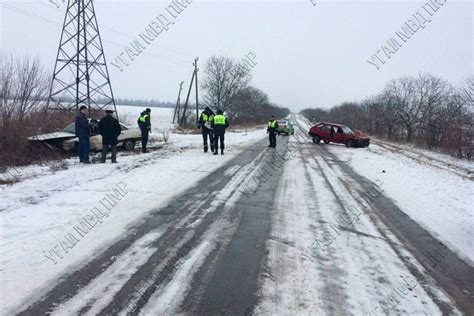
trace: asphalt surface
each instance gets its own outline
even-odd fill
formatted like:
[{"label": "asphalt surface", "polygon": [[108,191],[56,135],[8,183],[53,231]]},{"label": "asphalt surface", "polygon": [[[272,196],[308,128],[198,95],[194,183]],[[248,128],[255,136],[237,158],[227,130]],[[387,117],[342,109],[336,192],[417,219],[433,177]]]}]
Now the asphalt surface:
[{"label": "asphalt surface", "polygon": [[[162,291],[177,278],[178,273],[195,249],[204,242],[211,244],[210,251],[203,254],[203,262],[190,278],[188,287],[181,297],[177,297],[178,306],[164,306],[162,314],[173,313],[199,315],[252,315],[261,298],[262,279],[267,277],[267,242],[274,237],[270,235],[277,189],[282,180],[283,166],[275,165],[276,155],[283,157],[287,154],[289,137],[278,137],[278,149],[266,148],[267,140],[261,141],[248,148],[213,173],[220,176],[205,177],[190,189],[177,196],[167,205],[155,210],[147,217],[127,230],[127,234],[81,268],[66,275],[38,300],[17,314],[22,315],[43,315],[55,311],[57,307],[76,297],[80,291],[109,269],[123,253],[141,238],[153,232],[161,231],[151,245],[155,251],[123,284],[106,305],[100,308],[99,315],[113,315],[120,314],[137,315],[155,299],[154,294]],[[332,186],[331,180],[326,178],[326,172],[318,163],[317,157],[324,159],[329,166],[337,166],[349,177],[359,184],[356,188],[346,183],[348,191],[354,191],[370,200],[370,208],[367,212],[374,223],[380,226],[380,232],[388,241],[391,237],[383,233],[387,228],[403,243],[405,250],[414,256],[436,282],[449,296],[452,301],[451,305],[437,299],[437,295],[426,284],[426,276],[418,270],[394,244],[394,250],[444,314],[450,314],[454,305],[467,315],[474,315],[474,269],[462,260],[401,211],[376,185],[352,170],[349,166],[323,147],[311,144],[306,134],[306,126],[298,124],[299,135],[291,136],[299,139],[296,152],[305,164],[307,181],[316,174],[326,179],[328,188]],[[328,285],[327,300],[344,302],[344,294]],[[314,220],[318,221],[318,203],[311,204],[311,194],[317,195],[316,189],[309,187],[307,199],[310,206],[314,208]],[[88,300],[80,310],[78,314],[86,314],[91,311],[96,301]],[[326,312],[338,314],[339,309],[328,304]],[[331,188],[337,200],[336,188]],[[336,269],[334,273],[345,273]]]}]

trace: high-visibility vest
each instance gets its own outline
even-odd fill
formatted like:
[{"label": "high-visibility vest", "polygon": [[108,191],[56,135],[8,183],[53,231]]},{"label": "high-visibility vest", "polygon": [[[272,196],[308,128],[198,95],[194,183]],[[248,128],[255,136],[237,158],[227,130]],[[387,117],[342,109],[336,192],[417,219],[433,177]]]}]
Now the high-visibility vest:
[{"label": "high-visibility vest", "polygon": [[203,122],[208,122],[206,121],[212,122],[213,118],[213,115],[212,114],[208,116],[207,114],[203,112],[202,114],[202,118]]},{"label": "high-visibility vest", "polygon": [[227,118],[223,115],[222,115],[219,114],[214,116],[214,125],[225,125],[226,119]]},{"label": "high-visibility vest", "polygon": [[269,121],[268,123],[268,127],[271,128],[275,128],[276,126],[276,121]]},{"label": "high-visibility vest", "polygon": [[147,114],[143,114],[145,115],[141,115],[139,118],[139,121],[145,123],[146,123],[146,119],[147,119],[149,115]]}]

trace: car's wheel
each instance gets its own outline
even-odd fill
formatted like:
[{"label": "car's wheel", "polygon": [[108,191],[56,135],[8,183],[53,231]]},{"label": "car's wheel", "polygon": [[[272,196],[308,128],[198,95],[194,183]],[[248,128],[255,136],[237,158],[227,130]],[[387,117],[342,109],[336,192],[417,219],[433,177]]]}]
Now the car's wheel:
[{"label": "car's wheel", "polygon": [[321,140],[321,138],[319,136],[315,135],[312,139],[315,144],[319,144]]},{"label": "car's wheel", "polygon": [[329,144],[331,142],[328,140],[324,140],[325,145],[326,144]]},{"label": "car's wheel", "polygon": [[346,147],[352,148],[350,147],[355,147],[355,144],[353,140],[349,140],[345,142]]},{"label": "car's wheel", "polygon": [[133,140],[126,140],[123,142],[123,146],[125,150],[130,151],[134,150],[135,146],[135,141]]}]

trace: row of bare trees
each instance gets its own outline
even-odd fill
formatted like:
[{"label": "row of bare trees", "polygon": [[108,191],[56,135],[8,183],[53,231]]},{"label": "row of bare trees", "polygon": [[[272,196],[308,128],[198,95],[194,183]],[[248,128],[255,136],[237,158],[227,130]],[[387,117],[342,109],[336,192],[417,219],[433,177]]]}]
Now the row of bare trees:
[{"label": "row of bare trees", "polygon": [[473,116],[474,106],[474,77],[470,77],[458,86],[454,86],[445,80],[427,73],[423,73],[416,76],[407,76],[390,81],[379,95],[359,102],[346,102],[330,109],[306,109],[300,112],[312,121],[322,121],[327,120],[339,122],[367,132],[372,135],[391,140],[415,143],[431,149],[437,148],[459,156],[464,156],[472,150],[474,133],[474,120]]},{"label": "row of bare trees", "polygon": [[[260,90],[250,85],[251,77],[251,69],[244,67],[241,62],[236,61],[231,58],[223,56],[213,56],[207,60],[204,70],[205,77],[201,86],[205,91],[203,99],[204,105],[214,109],[221,109],[226,112],[230,120],[234,123],[241,124],[258,124],[266,122],[271,115],[280,118],[287,116],[291,111],[287,108],[283,108],[271,103],[267,95]],[[248,71],[243,70],[248,69]]]}]

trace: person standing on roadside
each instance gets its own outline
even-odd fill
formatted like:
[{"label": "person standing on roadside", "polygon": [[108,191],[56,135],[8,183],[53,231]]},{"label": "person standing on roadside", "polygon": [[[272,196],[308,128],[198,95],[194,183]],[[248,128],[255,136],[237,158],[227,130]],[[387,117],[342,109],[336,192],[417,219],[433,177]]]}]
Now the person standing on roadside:
[{"label": "person standing on roadside", "polygon": [[141,113],[139,118],[138,120],[138,124],[141,131],[142,152],[145,153],[147,152],[147,146],[149,135],[150,132],[151,134],[151,129],[150,116],[151,110],[152,109],[148,108],[146,110]]},{"label": "person standing on roadside", "polygon": [[223,155],[225,146],[224,145],[224,137],[226,128],[229,126],[228,119],[225,115],[224,117],[222,110],[217,110],[217,113],[214,117],[214,119],[211,125],[212,128],[214,132],[214,155],[218,155],[218,144],[220,139],[220,143],[221,155]]},{"label": "person standing on roadside", "polygon": [[107,154],[110,146],[112,154],[111,159],[112,163],[117,163],[116,158],[118,138],[121,132],[121,127],[117,119],[111,115],[115,112],[112,110],[105,110],[106,115],[99,121],[98,128],[99,133],[102,137],[102,148],[101,163],[105,163]]},{"label": "person standing on roadside", "polygon": [[87,119],[88,109],[86,106],[80,106],[79,113],[76,117],[75,122],[75,133],[79,140],[79,153],[80,163],[90,164],[89,156],[90,152],[90,144],[91,128]]},{"label": "person standing on roadside", "polygon": [[275,119],[273,115],[272,115],[268,123],[267,132],[268,135],[269,133],[269,143],[270,143],[268,147],[276,148],[276,135],[278,127],[278,123]]},{"label": "person standing on roadside", "polygon": [[204,152],[208,152],[208,136],[209,138],[209,143],[211,148],[211,152],[214,152],[214,138],[213,131],[211,127],[214,118],[214,114],[212,110],[208,107],[206,107],[204,111],[201,114],[199,120],[199,128],[201,128],[203,140],[203,146]]}]

